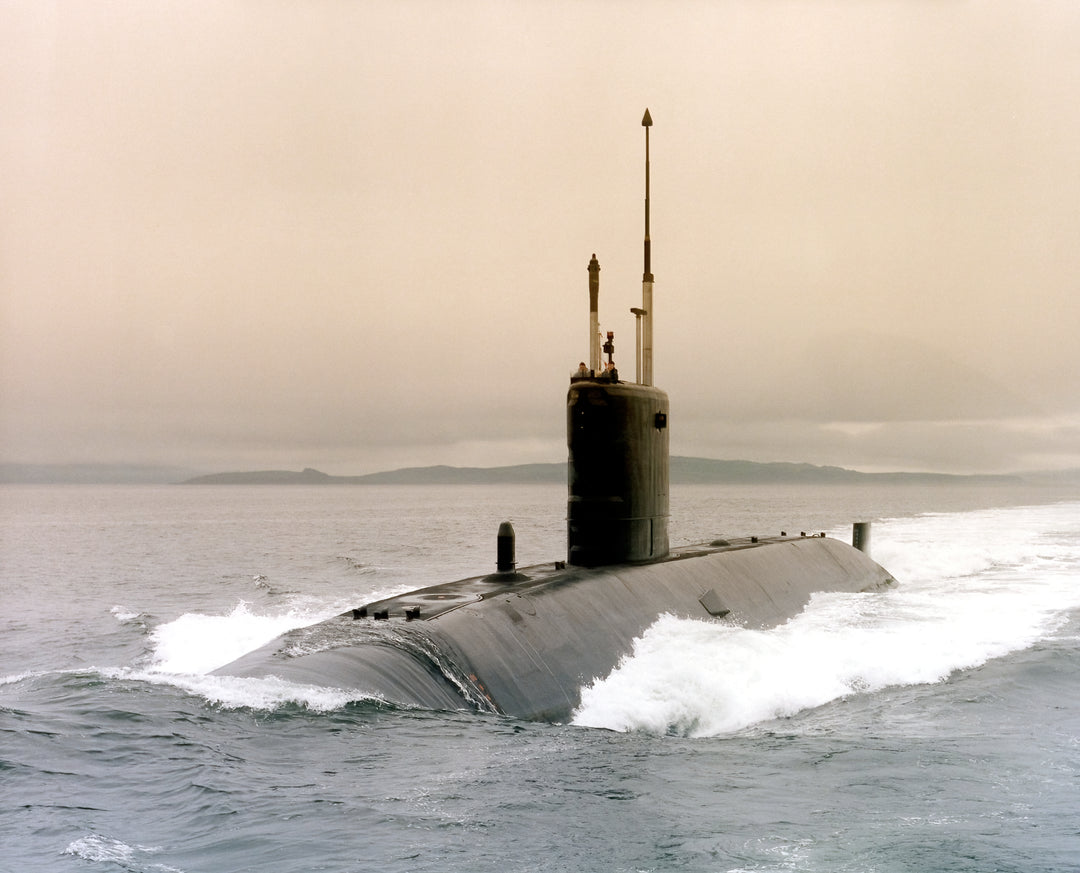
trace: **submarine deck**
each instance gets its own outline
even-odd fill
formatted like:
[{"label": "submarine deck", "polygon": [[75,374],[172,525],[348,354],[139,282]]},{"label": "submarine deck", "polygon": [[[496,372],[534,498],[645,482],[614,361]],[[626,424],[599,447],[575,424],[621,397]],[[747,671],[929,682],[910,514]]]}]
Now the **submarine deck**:
[{"label": "submarine deck", "polygon": [[[530,593],[606,571],[608,567],[588,568],[555,561],[506,572],[498,572],[439,584],[372,602],[342,614],[342,618],[385,620],[399,618],[407,621],[429,620],[466,605],[508,593]],[[796,537],[785,535],[765,537],[753,536],[715,540],[708,544],[698,544],[675,548],[664,558],[626,566],[652,567],[698,557],[808,539],[824,538],[824,534],[802,535]],[[709,610],[715,616],[719,614]]]}]

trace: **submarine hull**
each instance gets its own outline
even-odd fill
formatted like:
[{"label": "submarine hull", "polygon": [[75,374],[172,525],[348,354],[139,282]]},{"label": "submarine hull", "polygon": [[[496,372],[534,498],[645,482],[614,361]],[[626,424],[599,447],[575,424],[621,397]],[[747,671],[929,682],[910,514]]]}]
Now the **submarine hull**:
[{"label": "submarine hull", "polygon": [[451,582],[370,604],[311,627],[296,630],[214,672],[220,675],[274,676],[291,681],[351,689],[393,704],[431,709],[468,709],[493,712],[528,720],[564,721],[580,703],[581,687],[609,674],[641,634],[662,615],[730,622],[755,629],[777,626],[801,612],[814,592],[866,592],[890,588],[896,581],[865,554],[837,540],[823,537],[781,537],[684,548],[657,562],[586,568],[553,564]]}]

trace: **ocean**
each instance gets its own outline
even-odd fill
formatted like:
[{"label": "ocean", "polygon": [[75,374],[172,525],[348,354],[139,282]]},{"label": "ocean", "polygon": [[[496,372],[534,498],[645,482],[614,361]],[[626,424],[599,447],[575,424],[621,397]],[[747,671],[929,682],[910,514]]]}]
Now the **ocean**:
[{"label": "ocean", "polygon": [[561,486],[185,487],[181,486],[0,486],[0,871],[187,873],[355,871],[627,871],[874,873],[898,871],[1080,871],[1080,494],[999,486],[684,486],[672,491],[672,545],[740,535],[822,531],[849,540],[852,521],[873,520],[872,553],[901,583],[895,591],[868,595],[819,595],[789,624],[765,631],[664,616],[610,675],[585,680],[582,705],[568,725],[528,723],[486,714],[400,709],[352,690],[207,675],[277,635],[387,594],[493,570],[498,522],[514,522],[519,566],[564,558],[565,488]]}]

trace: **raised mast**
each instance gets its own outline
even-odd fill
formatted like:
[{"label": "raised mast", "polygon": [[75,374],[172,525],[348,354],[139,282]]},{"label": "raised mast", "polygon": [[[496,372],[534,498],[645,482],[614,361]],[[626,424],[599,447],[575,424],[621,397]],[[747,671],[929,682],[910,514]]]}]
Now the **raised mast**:
[{"label": "raised mast", "polygon": [[647,108],[641,123],[645,130],[645,222],[643,288],[642,301],[642,336],[641,347],[642,367],[641,382],[645,385],[653,385],[653,303],[652,298],[654,278],[651,269],[650,206],[649,192],[650,175],[649,162],[649,130],[653,122]]},{"label": "raised mast", "polygon": [[594,252],[588,266],[590,302],[590,317],[589,324],[590,346],[588,367],[594,374],[600,372],[600,349],[598,309],[599,276],[600,266]]}]

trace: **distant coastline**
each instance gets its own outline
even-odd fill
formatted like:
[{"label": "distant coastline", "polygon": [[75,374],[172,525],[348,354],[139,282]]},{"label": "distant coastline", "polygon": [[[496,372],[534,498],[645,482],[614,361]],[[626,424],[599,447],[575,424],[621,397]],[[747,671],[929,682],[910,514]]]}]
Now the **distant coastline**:
[{"label": "distant coastline", "polygon": [[[405,468],[362,475],[340,476],[327,474],[315,469],[238,471],[203,474],[189,468],[108,464],[47,465],[0,464],[0,484],[86,484],[279,485],[330,486],[355,485],[446,485],[566,483],[566,461],[493,467],[457,467],[445,465]],[[1021,473],[1006,475],[972,475],[906,472],[865,473],[841,467],[785,462],[759,462],[672,456],[670,463],[671,484],[875,484],[1029,486],[1080,486],[1080,469]]]},{"label": "distant coastline", "polygon": [[[735,484],[796,483],[819,484],[898,483],[936,485],[957,484],[1020,485],[1027,481],[1024,477],[1009,475],[961,475],[899,472],[881,473],[864,473],[840,467],[778,462],[772,463],[680,457],[671,457],[670,475],[672,484]],[[410,485],[443,485],[564,483],[566,479],[566,463],[545,463],[485,468],[440,466],[408,468],[356,476],[332,476],[310,468],[298,472],[278,470],[218,473],[193,477],[181,483],[188,485]]]}]

